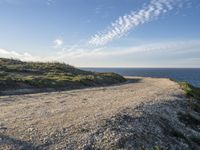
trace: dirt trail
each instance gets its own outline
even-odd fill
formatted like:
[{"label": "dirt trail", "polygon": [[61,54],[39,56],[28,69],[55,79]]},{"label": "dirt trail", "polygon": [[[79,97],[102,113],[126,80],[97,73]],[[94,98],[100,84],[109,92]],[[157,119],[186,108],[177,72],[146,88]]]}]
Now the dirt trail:
[{"label": "dirt trail", "polygon": [[[127,149],[135,149],[130,146],[138,147],[132,143],[120,146],[120,142],[119,139],[123,141],[122,138],[127,136],[124,133],[116,131],[112,137],[112,132],[111,128],[116,125],[118,127],[122,125],[121,129],[128,129],[133,123],[129,124],[129,120],[133,119],[132,122],[135,122],[134,128],[144,125],[140,130],[146,129],[156,133],[152,128],[157,125],[161,128],[162,124],[167,119],[174,119],[175,124],[185,126],[178,121],[176,115],[177,111],[187,107],[184,101],[185,97],[183,91],[180,89],[178,84],[168,79],[159,79],[135,77],[129,77],[131,83],[107,87],[93,88],[77,90],[57,92],[21,95],[13,96],[4,96],[0,97],[0,149],[55,149],[93,149],[118,149],[122,148]],[[146,120],[141,120],[138,125],[136,119],[146,118],[149,115],[158,115],[163,113],[162,118],[166,119],[160,125],[154,117],[149,120],[149,124],[152,127],[145,127]],[[157,140],[157,144],[152,141],[140,143],[136,143],[140,148],[142,145],[153,146],[162,144],[162,141]],[[190,143],[182,144],[176,141],[178,137],[174,137],[174,141],[178,147],[185,149],[189,148]],[[110,136],[105,138],[116,141],[105,142],[104,138],[107,136],[107,131]],[[120,120],[120,116],[125,120],[121,123],[115,121]],[[166,131],[157,131],[164,135]],[[170,139],[168,144],[173,141],[173,137]],[[123,118],[125,116],[132,117],[130,118]],[[131,139],[125,139],[125,141],[129,141]],[[192,131],[198,134],[200,132]],[[127,123],[125,126],[122,124]],[[190,132],[190,129],[186,129]]]}]

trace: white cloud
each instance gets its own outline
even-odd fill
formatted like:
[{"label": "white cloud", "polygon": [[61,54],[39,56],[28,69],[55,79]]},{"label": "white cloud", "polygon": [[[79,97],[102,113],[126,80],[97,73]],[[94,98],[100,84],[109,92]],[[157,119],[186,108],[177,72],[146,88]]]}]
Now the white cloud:
[{"label": "white cloud", "polygon": [[58,38],[59,39],[55,39],[53,42],[54,46],[52,47],[57,48],[58,48],[63,45],[63,40]]},{"label": "white cloud", "polygon": [[199,51],[200,44],[200,40],[185,40],[181,41],[168,41],[162,42],[146,43],[140,43],[140,45],[127,47],[110,47],[112,48],[104,47],[94,48],[84,47],[80,47],[80,45],[74,45],[70,47],[72,48],[63,49],[63,51],[59,51],[57,57],[58,61],[60,59],[70,58],[69,57],[73,59],[88,57],[84,59],[87,59],[94,56],[95,58],[102,57],[121,56],[123,56],[122,55],[126,57],[127,56],[133,55],[133,56],[138,54],[139,53],[171,53],[187,53],[193,51]]},{"label": "white cloud", "polygon": [[155,53],[153,52],[160,53],[187,53],[193,51],[199,51],[200,44],[200,40],[190,40],[186,41],[171,41],[155,43],[141,45],[133,47],[125,47],[111,48],[114,50],[101,52],[101,55],[133,55],[136,53]]},{"label": "white cloud", "polygon": [[25,61],[38,61],[42,60],[42,58],[38,56],[33,56],[30,54],[26,52],[22,53],[19,53],[15,51],[11,51],[3,49],[0,49],[0,57],[9,58],[19,59]]},{"label": "white cloud", "polygon": [[[66,49],[62,51],[57,51],[52,55],[44,56],[46,57],[40,56],[34,56],[29,53],[25,52],[23,53],[19,53],[15,51],[11,51],[3,49],[0,49],[0,57],[12,58],[19,59],[25,61],[56,61],[65,62],[73,65],[80,66],[94,66],[96,65],[101,66],[101,64],[107,65],[107,66],[111,65],[112,66],[111,62],[115,61],[117,64],[114,65],[125,65],[129,63],[125,61],[127,57],[133,56],[135,58],[144,54],[147,56],[150,56],[160,54],[158,55],[166,54],[170,56],[183,56],[183,55],[188,58],[184,58],[186,62],[190,63],[192,61],[187,61],[193,58],[191,57],[195,57],[189,54],[194,53],[199,53],[200,41],[200,40],[191,40],[189,41],[173,41],[169,42],[169,41],[164,42],[147,44],[143,44],[133,47],[121,47],[113,48],[103,47],[94,49],[85,47],[86,48],[80,47],[78,46],[80,45],[75,45],[71,46],[71,49]],[[195,61],[200,59],[200,58],[197,54]],[[142,64],[144,63],[141,59],[138,63]],[[133,65],[135,63],[134,59],[133,61]],[[150,62],[148,63],[151,63],[151,59]],[[119,64],[122,63],[124,64]]]},{"label": "white cloud", "polygon": [[111,41],[124,35],[129,31],[132,29],[133,29],[138,26],[150,21],[155,18],[173,9],[176,3],[181,3],[181,0],[151,0],[149,4],[138,11],[134,12],[131,12],[130,14],[119,17],[115,22],[111,23],[111,26],[103,32],[101,33],[96,34],[90,38],[92,39],[89,40],[89,44],[98,46],[99,45],[104,45]]}]

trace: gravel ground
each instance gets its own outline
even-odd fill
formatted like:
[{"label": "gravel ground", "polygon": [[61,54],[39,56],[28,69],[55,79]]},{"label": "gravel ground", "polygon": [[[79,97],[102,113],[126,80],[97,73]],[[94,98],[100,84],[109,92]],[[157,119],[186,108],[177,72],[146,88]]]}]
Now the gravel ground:
[{"label": "gravel ground", "polygon": [[199,114],[189,108],[187,99],[177,83],[168,79],[158,78],[126,77],[129,79],[129,83],[107,87],[93,88],[77,90],[56,92],[9,96],[4,96],[0,97],[0,149],[88,149],[168,149],[200,149],[200,128],[197,123],[193,124],[187,123],[179,120],[179,114],[185,114],[189,112],[195,118],[199,119]]}]

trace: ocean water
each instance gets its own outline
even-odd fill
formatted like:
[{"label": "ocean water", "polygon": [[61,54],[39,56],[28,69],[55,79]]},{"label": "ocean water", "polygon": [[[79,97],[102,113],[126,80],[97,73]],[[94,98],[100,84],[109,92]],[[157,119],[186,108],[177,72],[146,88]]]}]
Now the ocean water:
[{"label": "ocean water", "polygon": [[180,81],[185,81],[195,86],[200,87],[200,68],[81,68],[81,69],[93,71],[100,72],[114,72],[124,76],[136,76],[149,77],[168,78],[175,79],[173,80]]}]

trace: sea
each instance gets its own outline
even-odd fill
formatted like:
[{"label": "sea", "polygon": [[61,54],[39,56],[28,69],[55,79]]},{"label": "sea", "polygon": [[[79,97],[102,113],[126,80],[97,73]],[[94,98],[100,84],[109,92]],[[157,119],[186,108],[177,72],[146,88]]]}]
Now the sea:
[{"label": "sea", "polygon": [[200,68],[81,68],[81,69],[89,71],[102,72],[113,72],[119,74],[123,76],[135,76],[148,77],[165,78],[169,78],[178,81],[184,81],[188,82],[194,86],[199,87],[200,87]]}]

